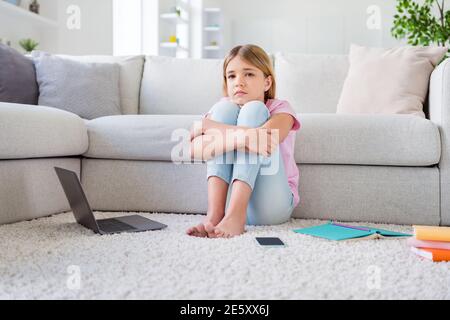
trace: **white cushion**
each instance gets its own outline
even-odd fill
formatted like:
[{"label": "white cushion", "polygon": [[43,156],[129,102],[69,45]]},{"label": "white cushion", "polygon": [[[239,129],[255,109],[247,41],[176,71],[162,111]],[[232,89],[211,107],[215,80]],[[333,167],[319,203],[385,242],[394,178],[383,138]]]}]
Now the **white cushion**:
[{"label": "white cushion", "polygon": [[302,129],[296,137],[295,157],[297,163],[318,164],[365,165],[400,166],[431,166],[439,163],[441,156],[441,143],[439,129],[435,124],[426,119],[411,115],[386,115],[348,114],[304,114],[299,116],[302,121]]},{"label": "white cushion", "polygon": [[223,60],[215,59],[180,59],[168,57],[156,56],[148,56],[145,61],[144,72],[142,83],[140,107],[140,114],[186,114],[197,115],[206,113],[223,96],[222,92]]},{"label": "white cushion", "polygon": [[275,53],[275,71],[277,83],[277,97],[290,102],[296,112],[301,113],[336,113],[337,105],[348,70],[349,66],[347,55],[315,55],[283,53]]},{"label": "white cushion", "polygon": [[89,149],[83,156],[90,158],[128,160],[171,161],[171,155],[173,148],[180,144],[181,140],[177,141],[172,141],[172,136],[177,130],[181,130],[181,134],[185,134],[189,138],[189,130],[194,122],[200,120],[202,116],[188,115],[130,115],[126,116],[114,116],[99,118],[88,122],[87,124],[89,135]]},{"label": "white cushion", "polygon": [[[326,114],[304,114],[299,116],[302,121],[302,130],[297,134],[295,152],[295,161],[300,164],[380,165],[389,166],[429,166],[437,164],[440,160],[441,150],[439,130],[432,122],[414,116],[394,115],[348,115]],[[194,121],[199,120],[201,116],[187,115],[140,115],[138,116],[113,116],[96,119],[88,122],[89,142],[89,150],[83,156],[92,158],[149,161],[171,161],[173,148],[180,145],[181,140],[177,141],[171,141],[172,135],[177,129],[184,129],[187,135]]]},{"label": "white cushion", "polygon": [[88,148],[88,142],[87,129],[83,120],[78,116],[72,113],[62,110],[54,108],[30,105],[5,103],[0,103],[0,159],[19,159],[38,158],[55,157],[78,156],[84,153]]},{"label": "white cushion", "polygon": [[117,63],[120,67],[120,78],[119,82],[120,92],[120,99],[122,114],[128,115],[129,114],[138,114],[139,106],[139,95],[141,84],[144,60],[144,56],[126,56],[120,57],[95,55],[89,56],[79,56],[59,55],[62,57],[71,59],[76,61],[94,63]]}]

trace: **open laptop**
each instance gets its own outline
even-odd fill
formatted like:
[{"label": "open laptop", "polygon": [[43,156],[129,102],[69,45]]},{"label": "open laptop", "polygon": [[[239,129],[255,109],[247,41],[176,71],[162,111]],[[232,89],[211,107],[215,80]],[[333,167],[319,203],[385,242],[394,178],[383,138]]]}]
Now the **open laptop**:
[{"label": "open laptop", "polygon": [[89,204],[78,177],[75,172],[60,168],[54,167],[58,176],[77,222],[83,226],[94,231],[94,232],[102,235],[106,234],[127,233],[161,230],[167,227],[166,225],[159,223],[137,215],[120,217],[111,219],[96,220]]}]

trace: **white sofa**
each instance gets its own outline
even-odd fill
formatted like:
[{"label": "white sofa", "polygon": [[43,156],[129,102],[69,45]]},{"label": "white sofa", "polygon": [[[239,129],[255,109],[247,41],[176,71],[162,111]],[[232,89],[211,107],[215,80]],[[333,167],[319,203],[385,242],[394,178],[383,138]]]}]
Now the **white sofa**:
[{"label": "white sofa", "polygon": [[[206,164],[178,165],[171,162],[171,150],[178,142],[171,139],[172,131],[181,128],[187,129],[221,97],[222,60],[194,60],[152,56],[123,58],[103,57],[81,57],[82,61],[115,62],[122,63],[120,92],[124,115],[107,117],[88,121],[68,112],[46,107],[0,103],[0,224],[9,223],[71,211],[53,168],[57,166],[77,171],[94,211],[166,212],[206,214],[207,203]],[[450,170],[449,166],[450,98],[449,59],[441,64],[431,76],[429,99],[429,120],[407,115],[336,115],[336,107],[348,68],[347,56],[287,54],[279,53],[273,57],[278,84],[278,97],[289,101],[299,114],[302,125],[297,137],[295,156],[300,170],[300,203],[292,217],[407,224],[450,225]]]}]

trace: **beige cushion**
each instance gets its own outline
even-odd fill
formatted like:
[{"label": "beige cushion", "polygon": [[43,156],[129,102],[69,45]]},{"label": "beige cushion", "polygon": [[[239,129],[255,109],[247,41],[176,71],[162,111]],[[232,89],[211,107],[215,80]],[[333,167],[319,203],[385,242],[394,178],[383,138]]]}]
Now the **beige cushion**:
[{"label": "beige cushion", "polygon": [[442,59],[447,51],[445,47],[415,47],[407,46],[388,49],[362,47],[357,45],[351,45],[349,58],[350,62],[350,67],[337,108],[337,113],[395,114],[411,114],[426,118],[423,109],[423,104],[427,94],[430,76],[435,67]]}]

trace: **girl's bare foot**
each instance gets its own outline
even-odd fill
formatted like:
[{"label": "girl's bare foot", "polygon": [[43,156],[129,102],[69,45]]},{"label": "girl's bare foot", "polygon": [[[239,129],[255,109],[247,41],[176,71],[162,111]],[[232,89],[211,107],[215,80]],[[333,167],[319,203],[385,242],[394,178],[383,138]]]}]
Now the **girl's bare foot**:
[{"label": "girl's bare foot", "polygon": [[194,227],[190,228],[186,231],[186,234],[190,236],[197,237],[205,238],[209,235],[208,234],[205,229],[205,225],[202,223]]},{"label": "girl's bare foot", "polygon": [[188,229],[186,233],[190,236],[197,237],[205,238],[208,237],[213,237],[215,234],[215,228],[223,218],[224,217],[224,213],[222,214],[213,214],[209,215],[205,218],[204,222],[194,227]]},{"label": "girl's bare foot", "polygon": [[227,215],[214,229],[214,238],[230,238],[241,235],[245,233],[245,226],[246,222],[245,215],[236,214]]}]

